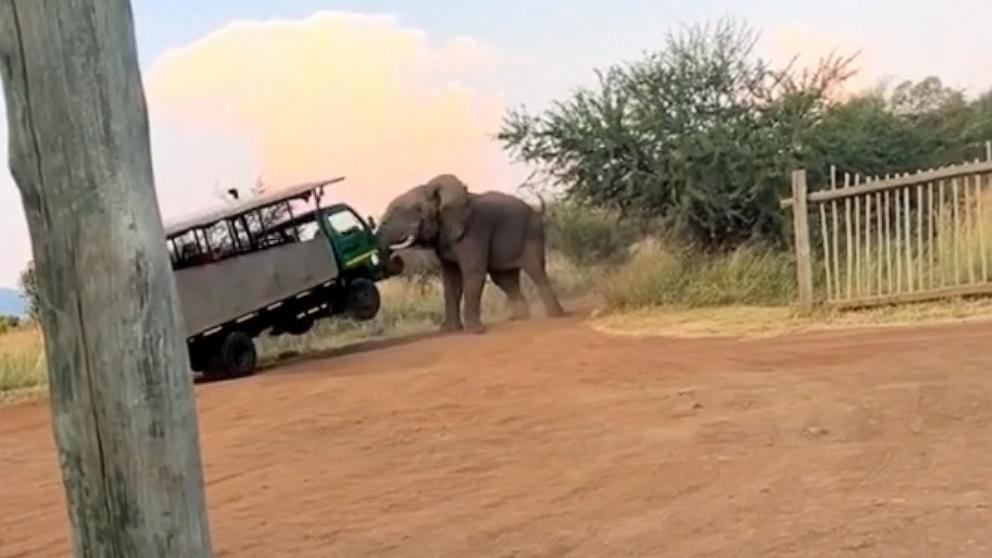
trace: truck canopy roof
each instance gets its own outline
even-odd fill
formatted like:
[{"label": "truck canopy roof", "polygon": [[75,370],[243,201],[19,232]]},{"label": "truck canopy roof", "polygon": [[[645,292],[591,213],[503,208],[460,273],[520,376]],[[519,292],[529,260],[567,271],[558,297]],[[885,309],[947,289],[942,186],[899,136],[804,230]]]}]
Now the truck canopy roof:
[{"label": "truck canopy roof", "polygon": [[165,224],[165,230],[167,237],[173,237],[194,229],[207,227],[223,220],[228,219],[260,209],[267,206],[295,199],[307,199],[314,191],[319,190],[328,185],[343,181],[344,177],[337,177],[293,186],[266,193],[254,198],[242,201],[232,206],[217,208],[197,213]]}]

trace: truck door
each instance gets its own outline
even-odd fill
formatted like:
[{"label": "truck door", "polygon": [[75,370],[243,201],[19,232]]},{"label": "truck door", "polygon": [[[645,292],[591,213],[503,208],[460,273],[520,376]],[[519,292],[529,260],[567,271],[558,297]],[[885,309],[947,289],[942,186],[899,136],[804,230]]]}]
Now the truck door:
[{"label": "truck door", "polygon": [[378,246],[374,236],[364,223],[354,212],[347,208],[333,208],[326,211],[324,215],[327,233],[342,270],[345,271],[368,265],[371,259],[374,266],[377,262],[373,259],[378,257]]}]

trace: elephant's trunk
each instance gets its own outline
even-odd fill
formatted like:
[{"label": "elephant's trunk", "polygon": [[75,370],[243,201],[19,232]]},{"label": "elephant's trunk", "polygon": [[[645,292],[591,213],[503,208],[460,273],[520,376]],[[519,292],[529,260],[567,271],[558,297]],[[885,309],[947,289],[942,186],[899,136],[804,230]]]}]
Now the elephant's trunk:
[{"label": "elephant's trunk", "polygon": [[396,276],[402,274],[405,268],[405,263],[398,253],[390,253],[387,258],[385,268],[389,276]]},{"label": "elephant's trunk", "polygon": [[376,236],[379,244],[380,250],[384,257],[386,271],[389,276],[394,276],[402,274],[405,267],[405,263],[395,249],[396,243],[389,243],[387,239],[383,234],[383,227],[379,227]]}]

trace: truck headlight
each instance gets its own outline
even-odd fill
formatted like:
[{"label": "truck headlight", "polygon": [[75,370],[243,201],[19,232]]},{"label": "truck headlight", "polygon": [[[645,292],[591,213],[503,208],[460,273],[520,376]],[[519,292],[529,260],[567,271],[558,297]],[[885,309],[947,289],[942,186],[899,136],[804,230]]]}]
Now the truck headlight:
[{"label": "truck headlight", "polygon": [[378,266],[380,263],[380,258],[378,254],[373,254],[371,257],[371,262],[374,266]]}]

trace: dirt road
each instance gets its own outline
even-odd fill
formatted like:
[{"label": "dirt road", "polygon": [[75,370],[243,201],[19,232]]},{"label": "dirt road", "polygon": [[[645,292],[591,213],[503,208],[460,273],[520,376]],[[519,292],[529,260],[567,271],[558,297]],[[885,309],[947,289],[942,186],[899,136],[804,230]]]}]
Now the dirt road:
[{"label": "dirt road", "polygon": [[[380,350],[294,364],[240,381],[199,386],[197,390],[213,537],[218,557],[615,557],[620,556],[835,557],[986,557],[992,551],[992,326],[813,334],[760,341],[607,338],[573,320],[498,326],[486,336],[431,339]],[[64,557],[67,552],[64,510],[44,402],[0,407],[0,557]]]}]

